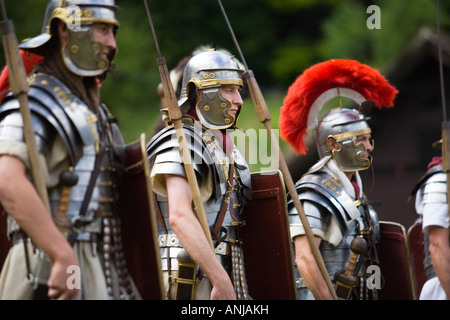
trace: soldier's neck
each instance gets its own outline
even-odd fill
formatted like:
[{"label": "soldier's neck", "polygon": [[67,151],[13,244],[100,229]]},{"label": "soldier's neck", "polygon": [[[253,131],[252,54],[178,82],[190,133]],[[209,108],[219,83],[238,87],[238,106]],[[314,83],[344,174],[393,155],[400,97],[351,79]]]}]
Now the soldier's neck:
[{"label": "soldier's neck", "polygon": [[344,172],[346,176],[347,176],[350,181],[351,181],[355,173],[355,171],[351,172]]}]

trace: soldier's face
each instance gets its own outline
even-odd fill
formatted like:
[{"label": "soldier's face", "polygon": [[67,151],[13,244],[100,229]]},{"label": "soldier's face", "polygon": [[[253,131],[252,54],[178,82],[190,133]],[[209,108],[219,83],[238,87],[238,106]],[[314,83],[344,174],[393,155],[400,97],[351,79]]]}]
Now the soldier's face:
[{"label": "soldier's face", "polygon": [[240,91],[240,86],[238,85],[232,85],[226,84],[228,85],[222,85],[221,89],[222,91],[222,96],[226,99],[230,101],[232,105],[230,111],[229,109],[228,113],[235,116],[239,108],[243,103],[242,96],[241,98]]},{"label": "soldier's face", "polygon": [[[108,53],[113,50],[117,50],[117,46],[115,32],[115,28],[112,24],[100,23],[94,23],[92,26],[92,34],[95,40],[99,42],[103,45],[103,52],[102,54],[103,58],[107,59]],[[60,21],[58,25],[58,30],[60,35],[61,43],[63,47],[68,44],[69,38],[68,29],[64,23]]]},{"label": "soldier's face", "polygon": [[355,141],[355,145],[362,143],[364,146],[367,152],[366,153],[363,157],[368,158],[368,153],[372,152],[373,150],[373,140],[370,133],[367,134],[361,135],[360,135],[356,137]]},{"label": "soldier's face", "polygon": [[116,40],[114,29],[115,28],[112,24],[100,23],[94,23],[92,27],[92,34],[95,40],[99,42],[103,45],[103,50],[102,57],[108,60],[108,55],[110,51],[117,49],[117,45]]}]

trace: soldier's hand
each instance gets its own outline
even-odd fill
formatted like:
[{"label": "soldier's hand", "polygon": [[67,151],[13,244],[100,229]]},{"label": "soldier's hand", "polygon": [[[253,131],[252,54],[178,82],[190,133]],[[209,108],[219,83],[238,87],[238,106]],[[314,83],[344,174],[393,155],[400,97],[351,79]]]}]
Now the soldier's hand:
[{"label": "soldier's hand", "polygon": [[234,288],[229,278],[227,276],[226,279],[224,279],[217,284],[213,285],[213,288],[211,292],[211,300],[236,300],[236,296]]},{"label": "soldier's hand", "polygon": [[54,261],[51,269],[50,276],[48,280],[48,295],[50,299],[63,300],[73,300],[77,299],[79,289],[70,285],[67,285],[73,283],[68,279],[73,274],[67,271],[70,266],[78,265],[78,262],[74,254],[70,253],[66,258],[57,260]]}]

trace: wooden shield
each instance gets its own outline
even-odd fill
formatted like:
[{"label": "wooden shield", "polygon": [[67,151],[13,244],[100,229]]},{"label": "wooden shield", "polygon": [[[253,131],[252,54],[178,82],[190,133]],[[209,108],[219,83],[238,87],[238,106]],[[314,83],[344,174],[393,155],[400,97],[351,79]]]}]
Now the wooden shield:
[{"label": "wooden shield", "polygon": [[2,206],[0,204],[0,270],[1,270],[5,259],[9,251],[11,244],[7,236],[7,225],[6,223],[7,215]]},{"label": "wooden shield", "polygon": [[409,250],[408,245],[405,228],[400,224],[392,222],[380,221],[380,240],[378,253],[380,264],[379,263],[382,279],[382,288],[378,292],[380,300],[415,300],[416,298],[413,282],[412,271],[409,254]]},{"label": "wooden shield", "polygon": [[269,171],[252,174],[252,200],[246,204],[243,214],[245,224],[241,229],[240,237],[243,242],[244,258],[250,296],[256,300],[296,300],[295,281],[293,271],[293,255],[287,213],[286,194],[283,179],[280,171]]},{"label": "wooden shield", "polygon": [[410,256],[413,274],[413,277],[415,288],[416,297],[419,297],[421,291],[424,284],[427,280],[426,273],[424,265],[425,254],[424,253],[424,242],[422,230],[422,221],[417,221],[408,229],[407,236],[410,253]]},{"label": "wooden shield", "polygon": [[121,181],[119,188],[119,201],[118,205],[122,228],[122,240],[128,269],[143,299],[148,300],[158,300],[163,298],[163,287],[159,246],[157,239],[158,234],[152,199],[151,185],[149,179],[149,166],[146,153],[145,144],[145,135],[141,134],[141,140],[126,146],[126,162],[125,175]]}]

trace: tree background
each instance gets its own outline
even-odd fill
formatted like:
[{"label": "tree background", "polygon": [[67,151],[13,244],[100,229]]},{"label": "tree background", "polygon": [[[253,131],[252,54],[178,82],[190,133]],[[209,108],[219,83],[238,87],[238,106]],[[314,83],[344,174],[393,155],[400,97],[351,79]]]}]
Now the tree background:
[{"label": "tree background", "polygon": [[[424,26],[436,30],[436,2],[432,0],[397,1],[379,0],[368,1],[344,0],[221,0],[249,67],[253,70],[271,111],[273,128],[278,128],[279,109],[289,86],[305,69],[316,63],[333,58],[355,59],[379,69],[382,73],[419,31]],[[103,101],[118,119],[126,142],[135,141],[143,131],[149,139],[159,118],[160,101],[156,91],[160,81],[156,60],[157,56],[143,2],[139,0],[115,0],[122,10],[119,16],[121,25],[117,37],[119,50],[115,63],[114,72],[103,82],[102,95]],[[148,0],[161,51],[170,69],[175,67],[179,60],[201,45],[227,49],[240,58],[235,48],[218,4],[216,0]],[[18,41],[34,36],[40,33],[47,0],[5,0],[8,18],[13,20]],[[264,128],[256,119],[251,99],[246,99],[239,121],[240,127],[245,130],[249,128]],[[370,15],[366,10],[371,4],[380,7],[381,29],[369,29],[365,24]],[[450,2],[441,1],[441,26],[443,31],[450,29]],[[0,53],[0,63],[4,61],[3,49]],[[282,148],[288,148],[281,140]]]}]

